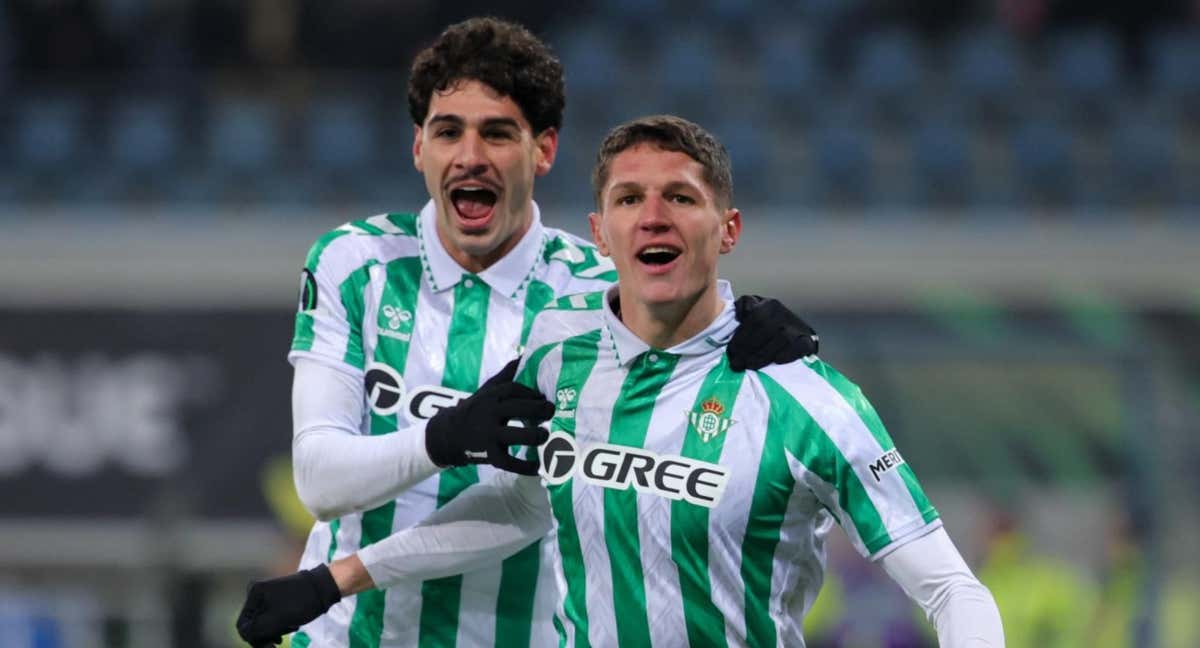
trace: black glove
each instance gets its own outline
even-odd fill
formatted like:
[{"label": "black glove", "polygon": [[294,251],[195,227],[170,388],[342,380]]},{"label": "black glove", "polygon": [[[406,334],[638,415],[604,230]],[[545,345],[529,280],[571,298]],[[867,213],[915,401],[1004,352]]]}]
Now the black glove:
[{"label": "black glove", "polygon": [[301,626],[325,613],[330,607],[341,599],[339,590],[326,564],[283,577],[254,582],[249,588],[247,597],[236,623],[237,630],[241,638],[256,648],[262,648],[281,643],[283,635],[293,633]]},{"label": "black glove", "polygon": [[[459,466],[471,463],[488,463],[500,469],[526,475],[537,475],[538,460],[521,460],[509,454],[508,447],[514,445],[539,446],[547,440],[548,432],[537,425],[553,416],[555,407],[536,391],[512,381],[518,364],[515,359],[481,386],[475,393],[452,407],[442,409],[429,420],[426,429],[426,449],[429,456],[438,466]],[[524,421],[529,427],[519,427],[508,423],[513,419]]]},{"label": "black glove", "polygon": [[812,328],[777,300],[751,295],[745,295],[735,300],[735,310],[739,325],[727,348],[730,367],[735,371],[756,370],[771,364],[783,364],[818,352],[818,336]]}]

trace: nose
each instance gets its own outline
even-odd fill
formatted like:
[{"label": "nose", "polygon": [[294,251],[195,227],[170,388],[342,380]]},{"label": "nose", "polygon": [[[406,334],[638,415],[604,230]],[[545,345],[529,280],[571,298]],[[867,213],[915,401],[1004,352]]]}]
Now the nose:
[{"label": "nose", "polygon": [[473,175],[480,173],[486,169],[487,163],[482,139],[476,131],[468,128],[459,139],[459,145],[455,160],[455,166]]},{"label": "nose", "polygon": [[661,232],[670,228],[669,207],[667,203],[661,195],[654,193],[646,196],[639,214],[638,224],[641,229],[652,232]]}]

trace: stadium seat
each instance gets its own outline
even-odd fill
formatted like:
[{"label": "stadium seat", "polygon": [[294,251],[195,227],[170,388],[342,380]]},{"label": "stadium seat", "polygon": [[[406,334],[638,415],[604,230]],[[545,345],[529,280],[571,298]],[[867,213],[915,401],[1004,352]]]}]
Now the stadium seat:
[{"label": "stadium seat", "polygon": [[1010,36],[999,30],[966,31],[957,39],[951,50],[950,75],[955,94],[965,100],[972,111],[985,121],[1005,122],[1013,116],[1023,83],[1023,67],[1018,48]]},{"label": "stadium seat", "polygon": [[1075,197],[1075,167],[1069,136],[1057,123],[1044,119],[1035,119],[1021,125],[1014,134],[1012,140],[1012,153],[1013,175],[1018,203],[1031,206],[1067,208]]},{"label": "stadium seat", "polygon": [[10,136],[13,146],[16,160],[19,165],[26,165],[37,171],[62,171],[83,159],[86,148],[84,138],[84,107],[82,99],[71,96],[49,96],[26,98],[18,108]]},{"label": "stadium seat", "polygon": [[712,101],[723,94],[717,91],[716,59],[719,55],[719,48],[712,38],[702,33],[687,32],[661,42],[651,70],[651,87],[656,87],[662,94],[662,104],[665,111],[683,115],[703,124],[712,115]]},{"label": "stadium seat", "polygon": [[1186,117],[1194,121],[1200,121],[1200,32],[1193,31],[1172,31],[1159,35],[1151,44],[1151,77],[1155,94],[1172,108],[1179,110]]},{"label": "stadium seat", "polygon": [[1141,117],[1130,116],[1122,121],[1112,138],[1113,183],[1117,205],[1123,207],[1163,206],[1172,203],[1176,194],[1177,139],[1169,127],[1157,120]]},{"label": "stadium seat", "polygon": [[1122,92],[1120,49],[1113,34],[1105,30],[1091,30],[1067,32],[1060,36],[1054,46],[1050,68],[1054,83],[1064,94],[1070,112],[1066,117],[1090,124],[1105,123],[1112,117],[1115,98]]},{"label": "stadium seat", "polygon": [[607,124],[607,110],[612,103],[611,98],[616,90],[614,79],[621,76],[616,71],[621,63],[621,48],[611,32],[598,25],[592,25],[566,30],[552,40],[563,64],[566,90],[569,100],[567,106],[567,120],[581,119],[585,122],[603,121]]},{"label": "stadium seat", "polygon": [[786,112],[792,119],[798,118],[805,119],[811,118],[820,100],[823,87],[816,51],[807,35],[795,29],[768,30],[762,34],[759,61],[759,72],[773,108],[780,113]]},{"label": "stadium seat", "polygon": [[252,173],[268,169],[278,158],[279,136],[277,129],[279,117],[267,102],[246,98],[220,97],[217,102],[210,117],[209,132],[209,152],[212,162],[223,172]]},{"label": "stadium seat", "polygon": [[924,75],[919,47],[910,34],[896,31],[887,31],[867,36],[855,62],[853,77],[858,94],[870,108],[870,113],[885,126],[897,126],[907,123],[914,117],[918,90]]},{"label": "stadium seat", "polygon": [[873,178],[873,168],[870,143],[859,128],[842,124],[819,126],[811,136],[811,156],[813,168],[810,174],[812,185],[809,193],[818,203],[828,206],[844,205],[861,206],[870,201]]},{"label": "stadium seat", "polygon": [[725,146],[730,156],[734,181],[736,203],[742,205],[766,204],[770,197],[766,193],[770,169],[768,162],[768,143],[761,125],[765,120],[748,119],[743,115],[738,117],[728,118],[714,125],[713,132]]},{"label": "stadium seat", "polygon": [[912,145],[912,167],[914,175],[914,196],[919,207],[940,207],[963,206],[969,202],[973,194],[973,170],[967,130],[953,118],[938,115],[926,118],[915,132]]},{"label": "stadium seat", "polygon": [[140,172],[159,170],[173,162],[178,155],[180,142],[179,125],[170,105],[164,99],[128,98],[114,108],[109,125],[109,140],[110,156],[115,162],[131,171]]},{"label": "stadium seat", "polygon": [[342,98],[319,100],[309,107],[306,118],[304,136],[309,162],[318,169],[339,172],[355,171],[370,164],[374,158],[374,144],[379,141],[378,125],[370,111],[358,96]]}]

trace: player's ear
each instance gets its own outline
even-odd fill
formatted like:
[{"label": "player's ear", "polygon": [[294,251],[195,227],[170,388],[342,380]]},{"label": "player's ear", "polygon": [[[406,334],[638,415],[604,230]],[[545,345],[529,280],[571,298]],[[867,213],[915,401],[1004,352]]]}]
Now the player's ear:
[{"label": "player's ear", "polygon": [[610,256],[609,249],[603,235],[601,226],[603,217],[601,213],[591,212],[588,217],[594,241],[599,252],[604,256]]},{"label": "player's ear", "polygon": [[722,218],[722,227],[720,253],[723,254],[729,253],[735,246],[740,237],[742,226],[740,211],[735,208],[731,208],[724,211]]},{"label": "player's ear", "polygon": [[538,176],[546,175],[552,167],[555,160],[558,143],[558,137],[557,130],[552,127],[548,127],[535,136],[535,145],[536,149],[535,158],[535,171]]},{"label": "player's ear", "polygon": [[423,173],[422,163],[421,159],[422,139],[423,132],[421,126],[414,124],[413,159],[416,170]]}]

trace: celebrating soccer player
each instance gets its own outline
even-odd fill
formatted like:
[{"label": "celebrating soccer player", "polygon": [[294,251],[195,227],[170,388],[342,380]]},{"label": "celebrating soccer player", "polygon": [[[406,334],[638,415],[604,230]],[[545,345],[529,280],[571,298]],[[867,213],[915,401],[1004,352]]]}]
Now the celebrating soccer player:
[{"label": "celebrating soccer player", "polygon": [[858,387],[815,356],[744,373],[731,370],[727,344],[736,326],[731,288],[717,279],[717,257],[734,249],[742,229],[742,216],[731,204],[730,162],[722,146],[702,128],[675,116],[638,119],[612,130],[602,145],[592,178],[598,210],[589,217],[598,250],[615,262],[620,282],[609,290],[562,298],[537,316],[518,370],[517,381],[556,400],[549,439],[542,447],[539,477],[502,473],[471,489],[420,524],[334,563],[332,572],[311,577],[331,597],[454,573],[511,555],[552,530],[547,546],[560,591],[554,619],[560,642],[575,646],[803,646],[802,621],[822,583],[824,539],[836,522],[861,554],[878,563],[931,618],[943,646],[1003,646],[1003,634],[995,602],[962,560],[910,468]]},{"label": "celebrating soccer player", "polygon": [[[387,214],[344,225],[319,238],[307,256],[290,360],[295,364],[293,395],[295,481],[301,499],[319,519],[308,539],[299,576],[254,585],[238,623],[241,635],[253,644],[270,643],[327,607],[330,611],[295,635],[292,646],[529,646],[552,642],[554,586],[534,536],[502,564],[498,558],[473,570],[448,571],[445,578],[407,581],[342,599],[328,587],[326,564],[412,526],[494,469],[534,472],[538,462],[511,456],[508,446],[541,443],[545,431],[509,425],[510,419],[546,420],[555,410],[539,393],[502,375],[480,387],[480,382],[517,356],[536,313],[563,295],[608,287],[615,277],[611,264],[581,239],[542,225],[532,193],[535,177],[548,173],[554,161],[564,105],[562,69],[545,45],[522,27],[496,19],[474,19],[452,26],[415,59],[407,93],[414,126],[413,158],[431,197],[419,214]],[[741,368],[794,359],[816,349],[811,330],[774,301],[740,301],[741,320],[731,360]]]}]

